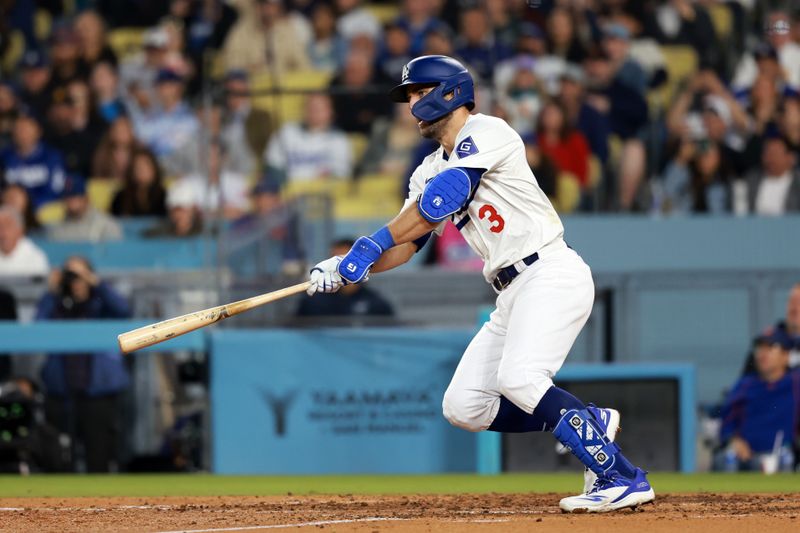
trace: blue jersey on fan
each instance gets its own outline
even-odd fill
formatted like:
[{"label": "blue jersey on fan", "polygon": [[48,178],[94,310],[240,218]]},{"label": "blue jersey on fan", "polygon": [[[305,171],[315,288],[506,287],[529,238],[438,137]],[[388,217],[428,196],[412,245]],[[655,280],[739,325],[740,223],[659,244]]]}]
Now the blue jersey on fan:
[{"label": "blue jersey on fan", "polygon": [[0,152],[0,165],[4,170],[5,185],[17,184],[25,188],[29,194],[32,205],[35,209],[46,203],[60,198],[64,188],[65,179],[63,159],[60,152],[48,146],[44,142],[39,142],[35,149],[29,154],[25,156],[20,155],[12,146]]},{"label": "blue jersey on fan", "polygon": [[783,431],[784,444],[791,445],[800,419],[800,370],[790,370],[779,381],[772,383],[766,382],[757,375],[748,375],[741,378],[736,384],[726,399],[722,411],[723,424],[720,431],[720,439],[724,442],[735,436],[739,436],[749,444],[753,452],[760,453],[772,451],[777,431]]}]

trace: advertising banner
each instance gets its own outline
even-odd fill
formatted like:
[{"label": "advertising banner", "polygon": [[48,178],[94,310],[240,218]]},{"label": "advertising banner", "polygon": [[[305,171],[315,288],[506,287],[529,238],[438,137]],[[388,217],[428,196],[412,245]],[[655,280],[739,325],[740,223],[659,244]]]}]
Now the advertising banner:
[{"label": "advertising banner", "polygon": [[460,357],[474,331],[403,329],[282,330],[278,331],[218,330],[211,335],[211,384],[212,462],[215,473],[235,474],[400,473],[471,471],[476,467],[475,435],[451,427],[441,414],[442,397]]}]

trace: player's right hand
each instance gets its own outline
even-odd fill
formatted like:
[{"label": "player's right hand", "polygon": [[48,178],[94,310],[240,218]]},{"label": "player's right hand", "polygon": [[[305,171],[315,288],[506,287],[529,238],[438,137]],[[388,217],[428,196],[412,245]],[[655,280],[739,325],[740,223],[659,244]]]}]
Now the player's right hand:
[{"label": "player's right hand", "polygon": [[342,256],[334,256],[330,258],[318,263],[311,269],[309,277],[310,284],[306,291],[310,297],[319,292],[324,293],[333,293],[339,290],[345,284],[338,272],[339,263],[341,262]]}]

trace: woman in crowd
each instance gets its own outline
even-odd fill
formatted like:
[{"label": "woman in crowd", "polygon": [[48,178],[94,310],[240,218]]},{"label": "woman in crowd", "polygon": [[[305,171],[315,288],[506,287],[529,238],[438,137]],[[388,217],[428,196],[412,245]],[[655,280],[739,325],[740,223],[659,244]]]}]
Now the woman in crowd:
[{"label": "woman in crowd", "polygon": [[160,216],[166,216],[166,194],[163,184],[162,172],[154,155],[147,148],[139,148],[134,151],[123,187],[114,197],[111,208],[112,214],[119,217]]}]

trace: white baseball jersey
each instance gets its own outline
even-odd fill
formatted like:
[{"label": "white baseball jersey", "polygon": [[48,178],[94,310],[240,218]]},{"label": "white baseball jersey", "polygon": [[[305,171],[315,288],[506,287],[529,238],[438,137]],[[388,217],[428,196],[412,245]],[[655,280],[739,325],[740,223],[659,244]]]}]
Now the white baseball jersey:
[{"label": "white baseball jersey", "polygon": [[[527,162],[524,144],[519,135],[502,119],[481,114],[469,115],[466,123],[456,136],[453,153],[447,158],[442,147],[425,158],[411,176],[408,196],[404,208],[417,201],[429,180],[447,168],[460,167],[486,169],[467,209],[450,216],[451,220],[460,231],[469,245],[484,261],[483,275],[490,284],[501,269],[523,259],[563,236],[563,226],[554,208],[539,186]],[[443,229],[444,221],[436,230],[438,235]]]}]

